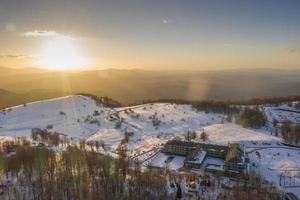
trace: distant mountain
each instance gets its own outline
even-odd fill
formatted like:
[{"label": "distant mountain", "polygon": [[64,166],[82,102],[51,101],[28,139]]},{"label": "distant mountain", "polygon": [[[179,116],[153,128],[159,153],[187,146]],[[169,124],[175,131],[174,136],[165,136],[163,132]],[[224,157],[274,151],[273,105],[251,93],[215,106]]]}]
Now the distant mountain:
[{"label": "distant mountain", "polygon": [[2,95],[6,95],[10,94],[10,92],[6,90],[0,88],[0,97]]},{"label": "distant mountain", "polygon": [[19,104],[21,99],[22,99],[22,95],[19,95],[8,91],[0,88],[0,108],[3,107],[11,106]]},{"label": "distant mountain", "polygon": [[[23,102],[72,94],[83,93],[88,93],[100,96],[107,96],[124,104],[139,102],[150,99],[152,100],[165,98],[172,99],[201,100],[205,99],[222,100],[242,100],[252,98],[258,98],[282,96],[296,95],[300,95],[300,70],[273,70],[269,69],[251,70],[233,70],[211,71],[157,71],[135,70],[122,70],[116,69],[98,70],[75,72],[58,72],[32,68],[28,69],[18,69],[0,68],[0,88],[15,94],[18,99],[10,102]],[[6,94],[0,94],[2,99],[5,96],[13,96]]]}]

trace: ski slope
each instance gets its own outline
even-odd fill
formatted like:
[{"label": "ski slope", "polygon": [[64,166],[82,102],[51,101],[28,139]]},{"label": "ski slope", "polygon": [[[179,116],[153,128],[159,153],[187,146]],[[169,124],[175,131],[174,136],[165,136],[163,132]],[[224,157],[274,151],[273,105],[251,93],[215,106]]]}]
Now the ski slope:
[{"label": "ski slope", "polygon": [[[215,143],[224,144],[243,141],[269,141],[278,139],[263,133],[243,128],[234,124],[221,124],[224,120],[225,116],[221,114],[199,112],[189,105],[180,105],[169,103],[161,103],[147,104],[130,107],[114,108],[109,108],[98,105],[89,97],[78,95],[74,95],[48,100],[35,102],[10,108],[0,113],[0,135],[12,137],[30,137],[32,128],[39,128],[43,129],[48,127],[50,131],[54,131],[67,135],[74,143],[80,140],[95,141],[100,141],[104,143],[106,151],[114,151],[124,138],[126,132],[130,132],[130,135],[127,147],[131,155],[143,153],[143,152],[159,146],[168,140],[178,137],[182,138],[189,132],[196,132],[198,140],[203,129],[208,133],[208,142]],[[123,121],[119,127],[115,126],[121,121]]]},{"label": "ski slope", "polygon": [[[207,114],[198,112],[188,105],[162,104],[150,104],[139,106],[113,109],[98,105],[89,97],[76,95],[35,102],[6,109],[0,113],[0,135],[2,138],[25,137],[30,138],[32,128],[46,129],[67,135],[74,143],[80,140],[95,141],[103,141],[109,149],[114,150],[124,137],[125,131],[129,131],[133,134],[130,138],[128,146],[130,150],[139,150],[141,147],[147,149],[159,144],[163,141],[186,134],[190,130],[196,130],[200,127],[215,123],[219,123],[224,117],[218,114]],[[159,126],[154,126],[150,116],[152,116],[157,112],[157,119],[162,121]],[[116,128],[116,124],[121,118],[123,122],[120,128]],[[128,109],[132,109],[131,113],[126,114]],[[139,114],[139,118],[135,117]]]},{"label": "ski slope", "polygon": [[271,148],[266,148],[254,151],[248,155],[252,163],[252,170],[256,171],[261,174],[265,181],[280,188],[284,191],[292,191],[300,197],[300,148],[293,148],[295,149],[282,147],[275,148],[269,147]]},{"label": "ski slope", "polygon": [[[31,129],[36,128],[44,129],[48,126],[53,126],[50,131],[55,131],[67,135],[71,138],[78,139],[85,139],[100,129],[112,128],[115,124],[108,120],[107,117],[113,110],[101,106],[97,106],[93,100],[88,97],[82,96],[68,96],[65,97],[31,103],[24,105],[17,106],[0,113],[0,135],[18,137],[30,137],[31,133]],[[85,120],[89,117],[100,122],[98,124],[92,124]],[[96,116],[92,116],[95,110],[103,114],[102,115]]]},{"label": "ski slope", "polygon": [[256,130],[247,129],[235,124],[231,123],[227,123],[225,124],[217,124],[209,126],[208,126],[203,129],[208,136],[208,140],[207,142],[226,145],[230,143],[243,143],[249,145],[253,145],[252,141],[257,141],[262,142],[266,141],[271,142],[277,142],[281,141],[281,139]]},{"label": "ski slope", "polygon": [[277,121],[278,123],[282,123],[286,121],[290,121],[291,123],[300,124],[300,111],[286,105],[280,105],[282,106],[274,107],[264,107],[263,111],[264,111],[266,117],[268,122],[272,125],[273,121]]}]

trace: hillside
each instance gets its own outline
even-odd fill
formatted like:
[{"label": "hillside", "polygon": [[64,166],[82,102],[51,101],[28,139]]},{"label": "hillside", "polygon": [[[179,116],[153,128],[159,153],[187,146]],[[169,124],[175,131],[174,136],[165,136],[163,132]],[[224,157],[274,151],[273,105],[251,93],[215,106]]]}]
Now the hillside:
[{"label": "hillside", "polygon": [[23,99],[23,95],[11,92],[0,88],[0,108],[2,107],[13,106],[11,105],[16,105],[20,104]]},{"label": "hillside", "polygon": [[1,128],[1,132],[9,135],[24,136],[29,137],[33,128],[45,128],[50,125],[53,126],[52,130],[61,133],[70,135],[70,137],[79,138],[83,138],[87,137],[98,130],[98,125],[85,123],[84,120],[96,110],[100,112],[104,112],[103,116],[97,118],[101,124],[110,126],[110,122],[105,118],[112,112],[109,108],[99,107],[96,104],[92,99],[82,96],[69,96],[65,97],[31,103],[14,107],[1,113],[0,120]]},{"label": "hillside", "polygon": [[[264,127],[258,130],[247,129],[235,124],[225,122],[225,116],[222,114],[199,112],[190,105],[185,104],[181,105],[173,103],[151,103],[128,107],[108,108],[98,103],[88,96],[76,95],[52,99],[34,102],[9,108],[4,110],[0,114],[0,142],[7,140],[11,140],[16,137],[25,137],[30,140],[31,138],[31,131],[35,128],[46,129],[51,132],[57,132],[67,136],[71,143],[76,144],[83,140],[93,143],[98,142],[101,144],[97,152],[115,156],[121,143],[126,143],[127,153],[130,159],[138,160],[144,166],[151,164],[163,167],[168,156],[160,153],[160,149],[164,143],[175,138],[183,140],[189,134],[195,133],[195,137],[193,141],[203,143],[201,135],[204,131],[207,135],[205,143],[227,145],[230,143],[239,143],[247,155],[249,155],[249,162],[251,170],[260,173],[265,181],[282,189],[280,177],[283,171],[285,177],[292,173],[293,177],[293,184],[297,185],[300,181],[296,173],[300,166],[299,159],[299,149],[283,145],[280,138],[269,135],[269,132]],[[176,156],[170,164],[170,169],[174,170],[178,170],[183,166],[184,157]],[[204,163],[210,163],[221,164],[220,160],[208,158]],[[287,181],[284,185],[290,185],[291,183]],[[213,192],[206,192],[209,194],[216,194]],[[292,188],[287,188],[290,192]],[[295,170],[291,172],[288,170]]]},{"label": "hillside", "polygon": [[[158,144],[163,140],[186,134],[188,130],[197,129],[200,127],[213,123],[220,123],[223,115],[198,113],[187,105],[157,104],[150,104],[139,107],[132,108],[132,112],[128,113],[129,107],[113,109],[97,105],[95,101],[88,97],[84,96],[69,96],[65,97],[31,103],[14,107],[5,111],[0,114],[0,135],[20,136],[30,137],[31,133],[31,129],[36,128],[42,129],[51,126],[51,131],[55,131],[67,135],[76,142],[81,139],[103,141],[107,147],[115,149],[123,138],[125,130],[133,132],[134,136],[130,141],[133,150],[138,146],[144,146],[151,149],[148,144]],[[161,120],[161,126],[154,126],[151,117],[159,113],[158,120]],[[120,121],[123,117],[122,125],[116,129],[116,124]],[[136,115],[140,116],[138,119]]]},{"label": "hillside", "polygon": [[21,136],[30,137],[32,128],[48,129],[50,131],[68,135],[73,142],[78,142],[79,140],[96,141],[104,142],[106,151],[113,152],[124,138],[126,133],[130,133],[128,144],[128,148],[132,154],[136,154],[145,150],[148,150],[170,139],[177,137],[183,137],[189,132],[194,132],[199,136],[204,129],[208,133],[208,142],[222,144],[230,142],[264,140],[274,140],[274,138],[263,133],[244,129],[239,126],[231,124],[221,124],[224,120],[225,116],[222,114],[206,113],[197,111],[189,105],[180,105],[168,103],[164,103],[146,104],[138,106],[117,108],[108,108],[98,104],[89,97],[77,95],[78,96],[69,96],[53,99],[25,104],[7,109],[0,114],[0,135],[14,136],[21,137]]}]

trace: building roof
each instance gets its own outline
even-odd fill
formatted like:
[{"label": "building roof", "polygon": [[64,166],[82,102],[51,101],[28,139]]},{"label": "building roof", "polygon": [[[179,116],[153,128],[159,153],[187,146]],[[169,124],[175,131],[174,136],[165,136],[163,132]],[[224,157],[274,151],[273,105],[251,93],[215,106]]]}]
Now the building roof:
[{"label": "building roof", "polygon": [[218,171],[224,171],[224,166],[223,165],[209,164],[206,166],[206,169]]},{"label": "building roof", "polygon": [[206,155],[206,151],[200,150],[194,152],[192,156],[188,156],[185,161],[186,162],[190,163],[201,164],[204,160]]}]

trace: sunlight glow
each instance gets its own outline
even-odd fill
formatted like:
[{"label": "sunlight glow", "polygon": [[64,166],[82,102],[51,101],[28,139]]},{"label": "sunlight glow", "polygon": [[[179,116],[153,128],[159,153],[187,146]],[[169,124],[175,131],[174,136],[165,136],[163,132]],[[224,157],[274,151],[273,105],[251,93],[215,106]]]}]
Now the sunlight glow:
[{"label": "sunlight glow", "polygon": [[87,59],[80,53],[78,45],[77,46],[76,41],[74,38],[63,36],[58,36],[47,40],[42,46],[41,51],[39,55],[38,64],[43,67],[55,70],[70,70],[79,68],[85,66],[87,63]]}]

